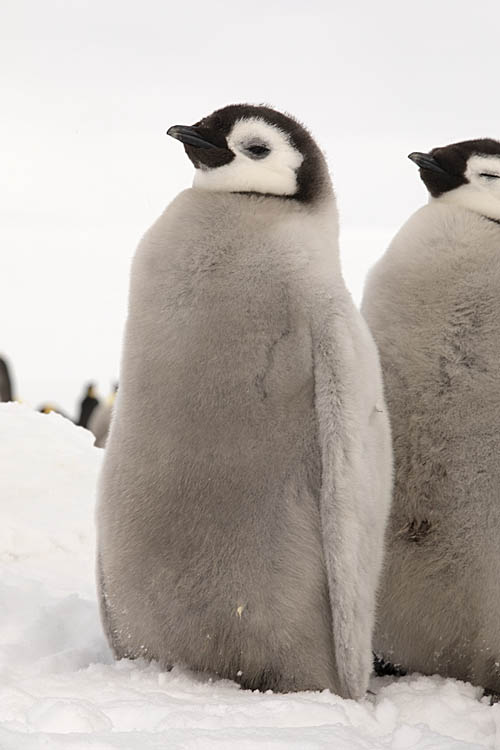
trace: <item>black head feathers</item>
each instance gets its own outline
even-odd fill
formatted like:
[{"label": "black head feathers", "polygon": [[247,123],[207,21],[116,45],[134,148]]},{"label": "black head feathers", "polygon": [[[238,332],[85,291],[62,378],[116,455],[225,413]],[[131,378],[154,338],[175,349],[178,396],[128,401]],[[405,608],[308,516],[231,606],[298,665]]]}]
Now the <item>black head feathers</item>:
[{"label": "black head feathers", "polygon": [[435,198],[445,193],[468,183],[466,174],[468,162],[471,156],[500,156],[500,142],[492,139],[479,139],[456,143],[443,147],[434,148],[428,153],[413,152],[408,157],[420,167],[420,175],[430,194]]},{"label": "black head feathers", "polygon": [[[331,190],[327,167],[322,153],[307,129],[292,117],[265,106],[241,104],[223,107],[191,126],[175,126],[169,129],[168,133],[184,143],[185,151],[197,169],[203,171],[224,167],[238,159],[238,169],[245,173],[241,181],[235,180],[234,192],[262,193],[304,202],[311,202]],[[245,132],[245,142],[235,144],[232,139],[233,134],[242,130],[241,124],[248,122]],[[252,122],[268,126],[269,140],[265,136],[265,129],[256,127],[252,136]],[[294,173],[293,187],[289,187],[289,183],[284,176],[286,170]],[[269,176],[272,168],[278,177],[274,184]],[[282,144],[273,140],[276,134],[281,138]],[[259,179],[259,174],[267,172],[266,179]],[[231,181],[227,179],[227,189],[231,190]],[[278,163],[282,152],[284,160],[283,164]],[[295,154],[287,152],[287,146],[291,147]],[[283,166],[283,175],[279,175],[279,166]],[[249,161],[254,163],[250,172]],[[281,145],[283,151],[277,153]],[[252,183],[252,173],[256,178]]]}]

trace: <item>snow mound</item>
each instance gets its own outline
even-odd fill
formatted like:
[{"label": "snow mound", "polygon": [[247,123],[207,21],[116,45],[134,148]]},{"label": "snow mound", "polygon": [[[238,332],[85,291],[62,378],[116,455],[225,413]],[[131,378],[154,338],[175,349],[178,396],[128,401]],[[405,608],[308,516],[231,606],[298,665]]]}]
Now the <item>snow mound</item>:
[{"label": "snow mound", "polygon": [[414,675],[394,680],[388,678],[372,679],[372,695],[357,703],[325,692],[282,695],[244,691],[228,681],[214,682],[179,669],[164,674],[155,664],[127,661],[113,662],[100,627],[94,581],[94,510],[96,481],[103,451],[93,447],[93,435],[55,414],[43,415],[17,404],[0,405],[0,721],[0,750],[167,750],[223,750],[265,748],[276,750],[412,750],[461,750],[479,748],[500,748],[500,705],[489,706],[479,689],[458,681]]}]

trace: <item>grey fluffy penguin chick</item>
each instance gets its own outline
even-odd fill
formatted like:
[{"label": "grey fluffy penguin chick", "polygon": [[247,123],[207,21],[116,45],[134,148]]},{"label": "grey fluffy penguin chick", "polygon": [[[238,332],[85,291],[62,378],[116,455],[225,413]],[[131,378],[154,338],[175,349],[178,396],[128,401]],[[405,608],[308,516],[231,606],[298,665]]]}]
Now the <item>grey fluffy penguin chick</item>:
[{"label": "grey fluffy penguin chick", "polygon": [[411,670],[464,679],[498,692],[500,688],[500,549],[498,540],[500,525],[500,224],[500,142],[486,139],[454,144],[425,153],[410,154],[432,198],[408,220],[368,277],[362,310],[379,346],[392,427],[395,464],[395,488],[388,538],[388,552],[379,605],[379,615],[374,644],[377,653]]},{"label": "grey fluffy penguin chick", "polygon": [[308,132],[292,118],[263,106],[235,105],[221,109],[191,127],[174,126],[167,132],[182,143],[195,168],[194,186],[178,195],[141,241],[134,260],[119,389],[101,477],[97,514],[98,538],[98,576],[104,626],[116,657],[144,657],[235,680],[246,688],[281,691],[328,689],[356,699],[364,694],[372,664],[371,643],[375,603],[391,489],[391,444],[378,357],[373,339],[344,286],[339,267],[336,204],[324,157]]}]

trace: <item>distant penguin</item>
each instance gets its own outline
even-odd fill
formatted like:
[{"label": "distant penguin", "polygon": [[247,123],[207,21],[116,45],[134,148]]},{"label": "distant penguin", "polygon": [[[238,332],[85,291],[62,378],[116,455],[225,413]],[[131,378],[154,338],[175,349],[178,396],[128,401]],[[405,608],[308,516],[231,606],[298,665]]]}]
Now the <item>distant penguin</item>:
[{"label": "distant penguin", "polygon": [[49,414],[54,413],[72,421],[68,414],[62,410],[59,406],[48,402],[44,402],[38,407],[37,411],[44,414]]},{"label": "distant penguin", "polygon": [[13,400],[13,393],[12,382],[9,368],[7,363],[4,358],[0,357],[0,402],[7,402]]},{"label": "distant penguin", "polygon": [[115,384],[113,391],[107,399],[103,401],[95,408],[90,417],[87,427],[95,435],[95,447],[104,448],[107,442],[116,394],[118,386]]},{"label": "distant penguin", "polygon": [[99,405],[99,401],[96,396],[95,386],[93,383],[89,383],[86,387],[85,395],[80,406],[80,413],[77,422],[77,426],[88,427],[88,422],[95,408]]},{"label": "distant penguin", "polygon": [[382,362],[395,451],[395,493],[388,537],[388,554],[381,592],[374,645],[378,655],[413,671],[455,677],[500,692],[500,306],[500,142],[485,139],[454,144],[428,153],[410,153],[432,198],[408,220],[368,277],[362,309],[377,342]]},{"label": "distant penguin", "polygon": [[307,130],[290,117],[265,107],[233,104],[212,114],[191,127],[174,126],[167,132],[182,143],[196,169],[193,188],[180,193],[144,237],[134,258],[119,391],[101,476],[97,511],[99,588],[104,626],[116,657],[144,657],[236,680],[246,688],[281,691],[330,689],[344,696],[358,698],[365,692],[372,663],[371,637],[391,485],[390,437],[376,347],[343,282],[339,267],[337,209],[324,157]]}]

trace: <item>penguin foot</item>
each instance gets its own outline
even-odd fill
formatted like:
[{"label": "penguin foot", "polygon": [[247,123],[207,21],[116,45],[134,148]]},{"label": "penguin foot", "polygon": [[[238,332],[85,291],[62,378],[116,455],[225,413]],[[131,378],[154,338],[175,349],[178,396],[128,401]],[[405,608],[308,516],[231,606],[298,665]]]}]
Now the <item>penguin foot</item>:
[{"label": "penguin foot", "polygon": [[283,678],[280,674],[271,668],[266,668],[259,673],[247,678],[242,674],[237,674],[236,679],[243,689],[252,690],[258,690],[261,692],[265,692],[269,690],[276,692],[290,692],[285,688],[284,690]]},{"label": "penguin foot", "polygon": [[500,703],[500,693],[488,688],[485,688],[482,697],[489,697],[489,705],[491,706],[497,703]]},{"label": "penguin foot", "polygon": [[377,654],[373,653],[374,658],[373,669],[376,677],[389,676],[401,677],[407,675],[407,670],[401,665],[393,664]]}]

